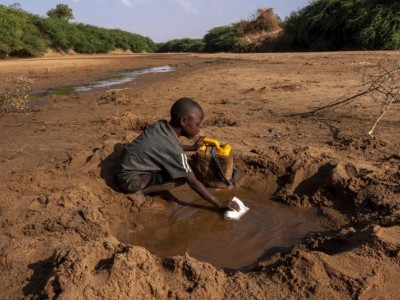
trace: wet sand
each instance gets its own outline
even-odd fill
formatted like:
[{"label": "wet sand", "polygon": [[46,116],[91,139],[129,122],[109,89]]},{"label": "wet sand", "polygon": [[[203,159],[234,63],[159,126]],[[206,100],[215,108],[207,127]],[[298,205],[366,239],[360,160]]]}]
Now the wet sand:
[{"label": "wet sand", "polygon": [[[398,59],[400,52],[336,52],[330,53],[223,54],[195,55],[127,55],[61,56],[32,59],[0,61],[0,78],[3,90],[13,88],[11,77],[22,76],[33,80],[31,90],[44,89],[89,83],[127,69],[171,65],[175,72],[142,75],[133,82],[111,87],[66,95],[52,95],[39,105],[24,113],[2,112],[0,116],[1,137],[0,144],[0,299],[26,298],[118,298],[122,299],[143,298],[254,298],[258,299],[287,298],[396,299],[400,283],[397,278],[400,271],[400,237],[399,102],[394,104],[377,127],[374,140],[366,135],[379,115],[380,104],[365,96],[347,105],[308,116],[293,116],[351,95],[360,90],[360,68],[374,65],[385,57]],[[197,259],[188,254],[158,257],[131,239],[139,239],[152,215],[159,213],[190,222],[204,215],[223,227],[227,225],[218,214],[188,207],[174,211],[160,195],[149,196],[143,207],[137,207],[118,189],[113,176],[115,160],[123,146],[156,120],[168,117],[171,104],[182,96],[192,97],[203,106],[206,115],[201,134],[230,143],[234,150],[235,165],[239,171],[237,189],[251,186],[254,190],[271,192],[274,205],[286,205],[288,218],[292,210],[316,209],[318,213],[317,224],[331,230],[309,234],[294,246],[261,255],[250,267],[237,272],[225,271],[222,267],[235,268],[243,265],[210,263],[197,252]],[[177,198],[184,198],[188,190],[172,191]],[[128,236],[122,235],[121,228],[128,229]],[[259,210],[257,219],[268,211]]]}]

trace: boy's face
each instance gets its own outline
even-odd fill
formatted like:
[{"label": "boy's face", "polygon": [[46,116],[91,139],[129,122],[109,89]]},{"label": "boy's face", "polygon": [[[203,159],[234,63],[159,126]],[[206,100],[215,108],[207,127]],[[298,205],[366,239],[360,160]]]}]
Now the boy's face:
[{"label": "boy's face", "polygon": [[190,139],[194,137],[199,134],[200,130],[200,125],[203,120],[204,116],[202,112],[197,109],[192,109],[187,116],[184,116],[181,120],[182,131],[182,135]]}]

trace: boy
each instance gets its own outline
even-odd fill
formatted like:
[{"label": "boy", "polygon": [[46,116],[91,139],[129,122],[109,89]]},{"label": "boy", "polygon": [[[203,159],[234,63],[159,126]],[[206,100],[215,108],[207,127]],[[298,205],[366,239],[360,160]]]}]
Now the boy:
[{"label": "boy", "polygon": [[193,146],[181,145],[178,138],[182,136],[190,139],[196,136],[200,130],[200,124],[203,120],[204,116],[203,110],[199,104],[190,98],[180,98],[173,105],[170,110],[171,118],[170,122],[160,120],[146,130],[132,142],[126,146],[117,171],[117,175],[118,181],[121,187],[131,200],[140,205],[143,202],[145,194],[165,191],[182,184],[186,183],[203,198],[212,204],[221,209],[239,210],[237,203],[232,201],[227,203],[223,203],[216,199],[195,176],[188,163],[186,154],[183,151],[194,151],[198,148],[200,141],[198,140]]}]

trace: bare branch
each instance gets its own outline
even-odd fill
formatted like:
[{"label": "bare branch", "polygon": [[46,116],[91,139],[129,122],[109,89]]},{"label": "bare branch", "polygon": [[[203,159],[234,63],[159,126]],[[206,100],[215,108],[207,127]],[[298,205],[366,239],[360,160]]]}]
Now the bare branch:
[{"label": "bare branch", "polygon": [[362,75],[362,81],[360,86],[365,88],[358,93],[344,99],[338,99],[332,103],[304,113],[294,114],[290,116],[306,116],[313,115],[320,111],[330,109],[340,105],[347,104],[361,96],[367,95],[374,101],[381,104],[381,112],[368,134],[372,137],[375,129],[378,124],[393,103],[396,103],[400,101],[400,59],[396,60],[391,60],[387,58],[379,62],[374,67],[368,66],[358,72]]}]

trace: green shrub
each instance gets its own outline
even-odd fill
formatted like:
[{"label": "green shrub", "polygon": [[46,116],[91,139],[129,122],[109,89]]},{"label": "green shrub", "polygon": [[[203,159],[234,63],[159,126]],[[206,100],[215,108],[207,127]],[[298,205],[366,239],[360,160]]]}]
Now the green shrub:
[{"label": "green shrub", "polygon": [[397,3],[386,1],[371,1],[376,4],[368,3],[364,16],[368,16],[362,20],[364,25],[361,29],[359,35],[359,40],[362,47],[369,49],[382,49],[389,50],[400,49],[399,37],[400,31],[400,3],[396,1]]},{"label": "green shrub", "polygon": [[83,53],[105,53],[115,49],[115,44],[111,36],[108,32],[108,30],[97,27],[90,25],[80,23],[76,25],[78,30],[79,34],[74,42],[73,48],[76,52]]},{"label": "green shrub", "polygon": [[63,50],[65,51],[72,48],[79,36],[79,32],[75,26],[62,19],[50,18],[43,19],[38,17],[35,21],[36,26],[38,27],[44,36],[46,36],[48,42],[48,46],[56,50]]},{"label": "green shrub", "polygon": [[46,50],[46,42],[43,38],[38,28],[33,24],[33,15],[27,13],[21,10],[8,8],[4,6],[0,6],[0,52],[2,56],[33,56],[41,54]]},{"label": "green shrub", "polygon": [[305,7],[291,14],[284,22],[285,35],[291,40],[292,44],[295,48],[314,50],[366,49],[374,50],[377,49],[400,49],[398,39],[398,35],[400,31],[400,3],[397,1],[379,0],[315,0]]},{"label": "green shrub", "polygon": [[204,49],[205,44],[203,40],[201,39],[193,39],[186,38],[182,39],[175,39],[159,45],[157,52],[202,52]]},{"label": "green shrub", "polygon": [[226,26],[217,27],[212,29],[205,35],[203,39],[205,44],[204,50],[208,52],[225,52],[234,51],[238,41],[238,36],[237,31],[234,25]]}]

